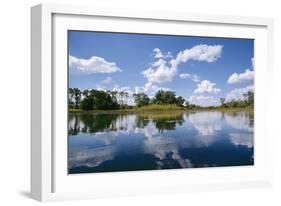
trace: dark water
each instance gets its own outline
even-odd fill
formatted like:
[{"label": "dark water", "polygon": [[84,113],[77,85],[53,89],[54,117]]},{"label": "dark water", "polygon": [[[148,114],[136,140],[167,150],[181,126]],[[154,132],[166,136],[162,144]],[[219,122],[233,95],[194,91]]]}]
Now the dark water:
[{"label": "dark water", "polygon": [[254,165],[253,152],[253,113],[243,112],[195,112],[191,113],[187,112],[172,112],[168,113],[126,114],[69,114],[69,154],[68,165],[70,174],[77,173],[144,170],[211,167],[226,166]]}]

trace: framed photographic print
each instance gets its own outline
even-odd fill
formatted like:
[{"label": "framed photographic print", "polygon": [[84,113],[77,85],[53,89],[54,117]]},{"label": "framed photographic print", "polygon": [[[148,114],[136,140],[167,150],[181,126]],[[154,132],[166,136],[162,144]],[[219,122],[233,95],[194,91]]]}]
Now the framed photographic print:
[{"label": "framed photographic print", "polygon": [[31,192],[33,198],[42,201],[118,196],[122,195],[197,191],[219,189],[272,186],[272,138],[267,121],[270,104],[270,93],[272,73],[272,19],[262,18],[201,15],[178,13],[165,13],[141,11],[132,11],[46,4],[32,7],[32,156]]}]

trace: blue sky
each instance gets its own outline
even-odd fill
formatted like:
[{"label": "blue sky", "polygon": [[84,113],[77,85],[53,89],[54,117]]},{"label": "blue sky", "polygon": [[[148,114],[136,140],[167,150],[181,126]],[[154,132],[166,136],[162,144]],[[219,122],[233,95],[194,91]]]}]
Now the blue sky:
[{"label": "blue sky", "polygon": [[[96,89],[126,91],[130,94],[138,92],[143,92],[152,97],[158,89],[172,90],[192,103],[198,104],[206,106],[219,104],[219,98],[224,97],[228,100],[241,98],[243,93],[253,89],[254,71],[253,65],[254,49],[254,40],[244,39],[216,38],[184,36],[157,35],[141,34],[133,34],[98,32],[69,31],[69,87],[76,87],[82,90],[87,89]],[[130,103],[133,104],[132,98]]]}]

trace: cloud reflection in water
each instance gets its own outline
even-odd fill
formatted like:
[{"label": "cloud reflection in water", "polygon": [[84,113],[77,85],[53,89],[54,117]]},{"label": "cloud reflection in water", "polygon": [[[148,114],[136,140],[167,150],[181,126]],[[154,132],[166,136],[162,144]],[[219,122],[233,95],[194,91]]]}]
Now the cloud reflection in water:
[{"label": "cloud reflection in water", "polygon": [[[246,113],[199,112],[184,113],[174,114],[141,115],[131,114],[113,115],[71,116],[69,120],[69,169],[84,167],[91,168],[99,168],[103,167],[105,163],[125,165],[128,158],[142,159],[155,163],[154,169],[169,168],[180,168],[201,167],[242,164],[251,164],[248,157],[253,155],[253,124],[252,117]],[[224,148],[228,148],[234,155],[234,163],[225,164],[221,158],[227,150]],[[241,151],[246,149],[252,149],[246,152],[245,157],[240,155]],[[131,170],[128,162],[128,168],[121,168],[125,170]],[[234,149],[239,145],[239,149]],[[146,167],[144,163],[143,170]],[[221,154],[217,156],[214,154]]]}]

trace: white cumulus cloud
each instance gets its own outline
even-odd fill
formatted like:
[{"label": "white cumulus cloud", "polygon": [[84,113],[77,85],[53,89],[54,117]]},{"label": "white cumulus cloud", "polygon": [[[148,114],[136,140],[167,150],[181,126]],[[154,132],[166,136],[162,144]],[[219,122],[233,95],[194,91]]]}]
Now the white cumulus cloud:
[{"label": "white cumulus cloud", "polygon": [[213,93],[215,94],[221,91],[221,89],[217,88],[216,87],[216,83],[214,83],[208,80],[205,80],[201,81],[201,83],[197,84],[197,90],[196,88],[194,92],[195,94],[198,93]]},{"label": "white cumulus cloud", "polygon": [[[179,52],[176,57],[168,62],[164,59],[173,56],[168,52],[167,54],[163,54],[159,48],[156,48],[152,51],[154,52],[154,56],[157,60],[147,69],[142,72],[142,73],[147,80],[148,85],[154,85],[154,87],[172,81],[174,77],[177,73],[177,68],[180,63],[183,63],[189,60],[202,61],[208,62],[208,63],[216,61],[221,55],[223,47],[222,45],[210,45],[200,44],[188,49]],[[198,76],[194,74],[181,74],[180,77],[183,78],[189,78],[196,83],[200,81]],[[213,91],[218,92],[218,88]]]},{"label": "white cumulus cloud", "polygon": [[147,68],[149,69],[143,71],[142,73],[149,83],[156,84],[162,84],[167,82],[171,82],[173,78],[176,74],[177,73],[177,69],[172,67],[168,67],[166,61],[162,59],[160,59],[151,66],[153,67]]},{"label": "white cumulus cloud", "polygon": [[91,58],[87,59],[80,59],[73,56],[69,56],[69,63],[70,71],[74,74],[85,74],[104,73],[110,73],[119,72],[123,71],[113,62],[110,62],[101,57],[93,56]]},{"label": "white cumulus cloud", "polygon": [[[190,60],[198,61],[202,61],[210,63],[215,61],[221,57],[223,46],[221,45],[212,45],[200,44],[188,49],[179,52],[176,57],[170,60],[171,61],[166,61],[166,58],[172,58],[172,53],[168,52],[164,54],[158,47],[153,50],[155,61],[150,67],[142,72],[143,76],[148,80],[144,87],[137,87],[136,90],[138,91],[142,90],[143,91],[156,91],[161,87],[159,86],[166,83],[172,81],[174,77],[178,72],[178,66],[180,63],[184,63]],[[180,74],[180,78],[189,78],[195,82],[201,81],[198,75],[194,74],[182,73],[184,74]],[[211,84],[206,91],[216,93],[221,90],[217,88],[213,88],[212,82]],[[198,89],[198,90],[199,93],[202,90]]]},{"label": "white cumulus cloud", "polygon": [[232,84],[239,83],[251,80],[255,79],[254,78],[254,72],[253,70],[245,69],[247,70],[243,73],[237,74],[239,73],[233,73],[229,78],[227,82],[227,83]]}]

